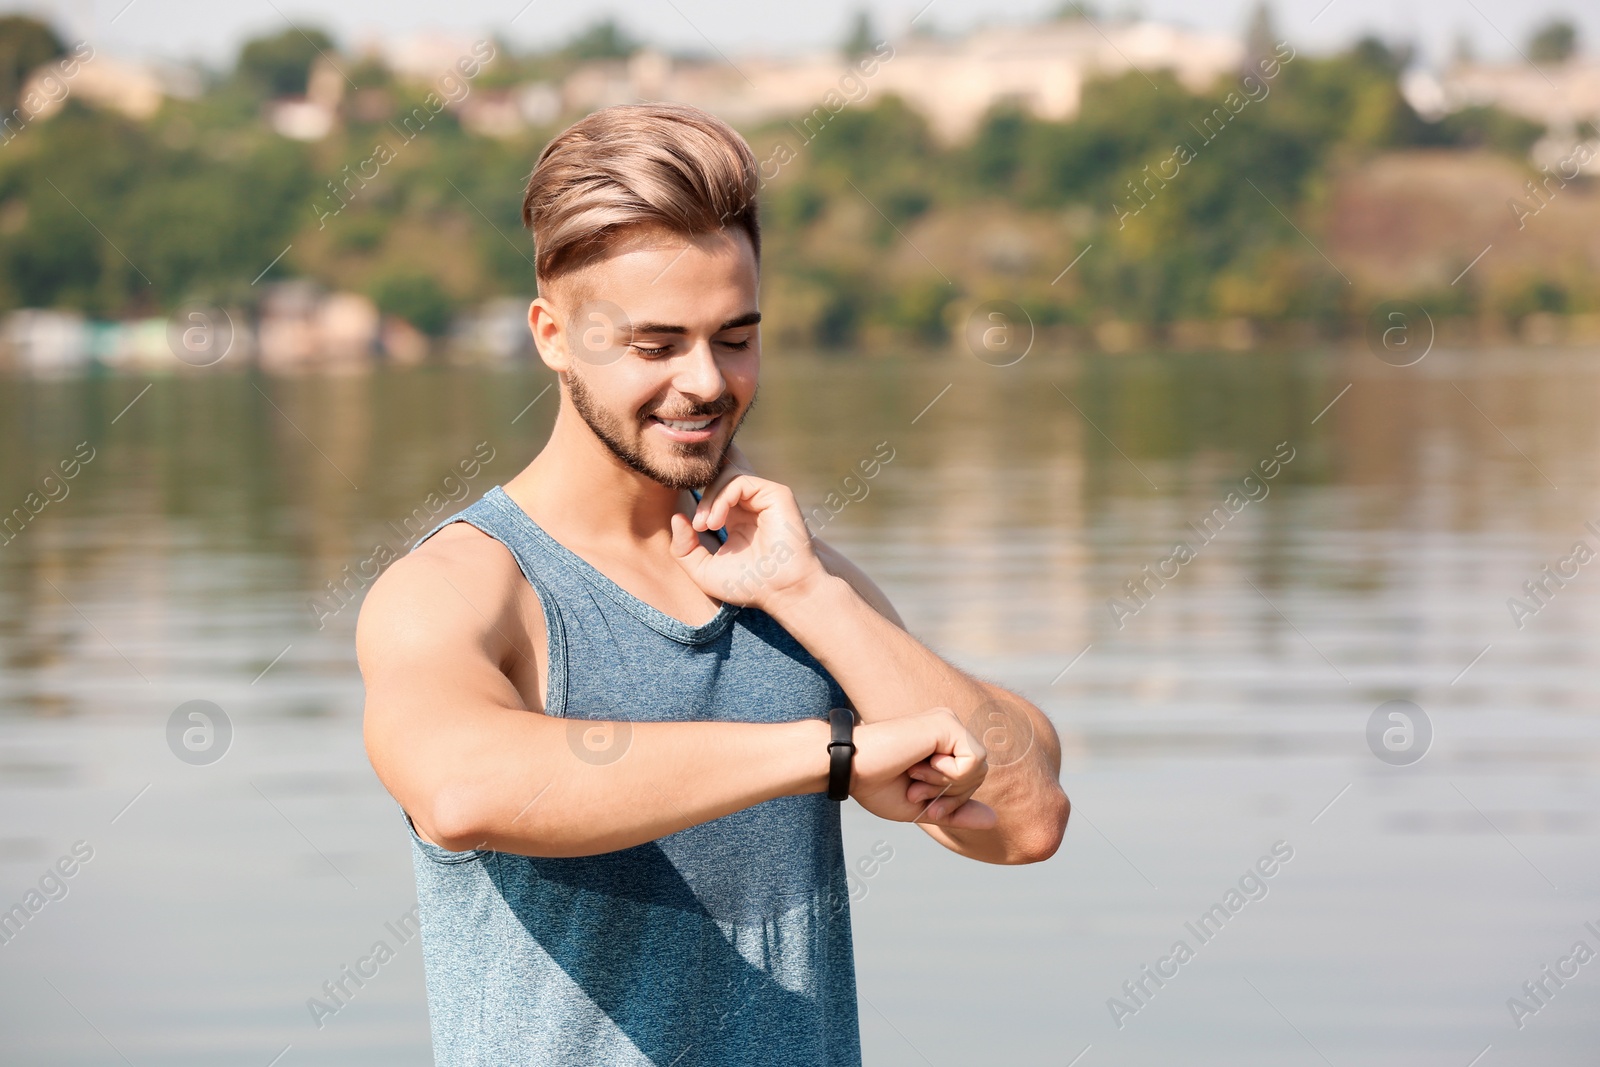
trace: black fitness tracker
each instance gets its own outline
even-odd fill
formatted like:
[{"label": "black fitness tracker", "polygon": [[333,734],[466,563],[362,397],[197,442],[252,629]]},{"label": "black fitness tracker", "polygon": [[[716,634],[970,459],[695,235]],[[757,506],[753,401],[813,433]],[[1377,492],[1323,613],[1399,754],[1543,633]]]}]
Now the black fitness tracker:
[{"label": "black fitness tracker", "polygon": [[831,737],[828,747],[830,762],[827,796],[829,800],[842,802],[848,798],[851,778],[852,763],[856,747],[852,739],[855,714],[851,708],[836,707],[829,710]]}]

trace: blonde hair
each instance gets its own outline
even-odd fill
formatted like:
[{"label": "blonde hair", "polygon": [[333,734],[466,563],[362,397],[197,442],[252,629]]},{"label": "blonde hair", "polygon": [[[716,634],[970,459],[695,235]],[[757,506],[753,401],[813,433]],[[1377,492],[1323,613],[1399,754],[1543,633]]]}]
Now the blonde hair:
[{"label": "blonde hair", "polygon": [[602,256],[624,226],[653,223],[688,236],[716,232],[727,226],[742,227],[749,236],[759,266],[760,236],[757,202],[759,178],[755,156],[746,141],[725,122],[694,106],[671,103],[613,105],[593,112],[552,139],[541,152],[527,183],[521,217],[536,242],[536,274],[542,292],[545,284]]}]

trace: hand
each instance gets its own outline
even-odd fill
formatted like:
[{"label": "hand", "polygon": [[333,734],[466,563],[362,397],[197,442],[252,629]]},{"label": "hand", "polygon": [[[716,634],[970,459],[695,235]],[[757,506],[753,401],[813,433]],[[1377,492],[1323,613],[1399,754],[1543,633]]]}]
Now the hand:
[{"label": "hand", "polygon": [[[810,535],[792,491],[784,485],[749,474],[737,473],[714,492],[707,488],[691,520],[676,512],[671,516],[672,550],[676,560],[706,594],[736,605],[765,609],[780,598],[797,595],[830,576],[812,547]],[[699,542],[696,531],[726,529],[727,539],[714,554]]]},{"label": "hand", "polygon": [[984,746],[948,708],[936,708],[929,712],[862,724],[854,730],[855,752],[850,794],[870,813],[892,821],[926,823],[960,829],[993,829],[998,815],[987,805],[969,798],[982,783],[988,771]]}]

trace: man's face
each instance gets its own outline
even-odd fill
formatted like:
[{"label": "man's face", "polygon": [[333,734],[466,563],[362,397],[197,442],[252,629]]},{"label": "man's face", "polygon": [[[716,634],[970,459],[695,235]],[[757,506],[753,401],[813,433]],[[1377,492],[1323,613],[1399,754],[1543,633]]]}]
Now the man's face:
[{"label": "man's face", "polygon": [[701,488],[716,478],[737,429],[755,400],[760,354],[756,261],[748,237],[739,229],[693,238],[653,229],[630,234],[602,261],[557,282],[555,306],[564,321],[567,353],[566,383],[573,407],[599,440],[627,467],[671,489]]}]

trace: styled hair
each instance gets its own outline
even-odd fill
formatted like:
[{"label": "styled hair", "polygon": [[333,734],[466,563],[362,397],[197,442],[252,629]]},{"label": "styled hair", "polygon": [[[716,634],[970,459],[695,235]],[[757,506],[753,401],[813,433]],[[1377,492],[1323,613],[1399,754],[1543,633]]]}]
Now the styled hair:
[{"label": "styled hair", "polygon": [[759,178],[755,156],[744,138],[722,120],[698,108],[676,102],[614,105],[591,113],[552,139],[541,152],[527,183],[522,209],[522,222],[532,233],[536,248],[535,274],[541,286],[604,255],[622,227],[654,223],[686,236],[716,232],[727,226],[741,226],[749,236],[759,266],[761,245],[757,201]]}]

